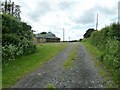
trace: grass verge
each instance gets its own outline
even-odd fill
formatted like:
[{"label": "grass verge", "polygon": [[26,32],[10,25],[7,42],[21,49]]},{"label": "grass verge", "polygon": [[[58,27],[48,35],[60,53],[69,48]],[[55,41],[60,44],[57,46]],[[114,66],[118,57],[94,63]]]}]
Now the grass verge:
[{"label": "grass verge", "polygon": [[52,58],[58,53],[62,50],[67,46],[67,43],[48,43],[46,44],[41,44],[37,45],[37,48],[38,52],[30,55],[22,56],[13,61],[8,64],[3,65],[2,70],[2,84],[3,86],[1,87],[5,88],[8,88],[15,84],[15,83],[27,74],[35,70],[46,62],[50,60]]},{"label": "grass verge", "polygon": [[86,47],[88,51],[91,55],[93,59],[93,61],[95,64],[95,65],[99,70],[99,75],[103,78],[103,82],[102,82],[106,87],[111,88],[117,87],[115,83],[112,78],[112,76],[110,72],[105,66],[102,62],[100,62],[99,58],[101,54],[101,51],[99,50],[88,42],[89,41],[84,41],[80,43],[82,44]]},{"label": "grass verge", "polygon": [[63,66],[65,69],[70,68],[73,64],[73,63],[77,56],[77,53],[78,45],[75,45],[72,49],[69,55],[67,60],[64,62]]}]

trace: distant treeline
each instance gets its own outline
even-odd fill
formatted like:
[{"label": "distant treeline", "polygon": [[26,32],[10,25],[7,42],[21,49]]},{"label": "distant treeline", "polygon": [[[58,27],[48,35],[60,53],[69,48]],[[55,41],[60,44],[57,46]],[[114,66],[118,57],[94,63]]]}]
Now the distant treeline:
[{"label": "distant treeline", "polygon": [[96,31],[92,32],[91,37],[89,37],[89,42],[96,47],[102,52],[100,56],[101,63],[102,61],[111,71],[113,75],[113,79],[118,83],[119,86],[120,84],[120,24],[116,23],[114,23],[109,26],[107,26],[99,31]]},{"label": "distant treeline", "polygon": [[34,46],[32,42],[33,38],[33,33],[31,29],[31,26],[29,25],[27,25],[27,23],[22,22],[16,18],[8,14],[2,14],[2,61],[3,63],[7,63],[12,60],[16,60],[14,59],[19,56],[24,55],[30,54],[35,52],[36,49],[35,44]]}]

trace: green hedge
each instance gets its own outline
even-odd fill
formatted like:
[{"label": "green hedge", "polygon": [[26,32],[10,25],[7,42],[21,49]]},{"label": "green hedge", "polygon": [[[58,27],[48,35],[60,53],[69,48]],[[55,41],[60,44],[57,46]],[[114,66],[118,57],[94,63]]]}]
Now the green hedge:
[{"label": "green hedge", "polygon": [[13,17],[9,15],[4,14],[3,16],[2,14],[2,62],[4,63],[8,63],[9,61],[16,60],[14,59],[18,57],[18,56],[30,54],[35,52],[36,50],[36,46],[32,43],[33,37],[33,33],[31,29],[31,26],[26,24],[26,23],[20,21]]},{"label": "green hedge", "polygon": [[93,32],[92,36],[90,38],[91,43],[95,46],[100,50],[102,51],[102,53],[100,59],[108,68],[112,71],[114,79],[118,84],[119,86],[120,84],[120,24],[115,24],[115,23],[111,25],[104,28],[99,31],[97,31]]}]

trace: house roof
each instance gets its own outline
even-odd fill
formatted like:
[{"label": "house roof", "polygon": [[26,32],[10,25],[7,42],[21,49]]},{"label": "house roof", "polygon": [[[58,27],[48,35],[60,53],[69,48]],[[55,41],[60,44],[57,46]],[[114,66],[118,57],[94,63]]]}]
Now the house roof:
[{"label": "house roof", "polygon": [[45,38],[59,38],[55,36],[56,35],[50,32],[49,32],[45,34],[41,34],[41,33],[36,34],[36,37]]}]

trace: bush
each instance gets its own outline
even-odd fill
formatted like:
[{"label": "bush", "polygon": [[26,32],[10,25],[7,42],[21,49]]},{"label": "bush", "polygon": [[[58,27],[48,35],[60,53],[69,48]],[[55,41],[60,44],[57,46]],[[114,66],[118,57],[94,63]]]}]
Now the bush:
[{"label": "bush", "polygon": [[26,23],[19,21],[15,18],[9,15],[2,15],[2,27],[3,25],[2,32],[2,53],[3,51],[2,56],[3,57],[2,60],[3,58],[2,62],[4,63],[8,63],[9,61],[16,60],[14,59],[21,55],[27,55],[35,52],[36,50],[36,46],[32,43],[33,33],[31,29],[31,26],[26,24]]},{"label": "bush", "polygon": [[97,31],[93,32],[90,38],[90,43],[97,47],[98,49],[102,51],[101,58],[100,58],[103,63],[112,71],[114,79],[118,84],[119,86],[120,84],[120,72],[119,74],[120,70],[120,27],[119,29],[120,25],[120,24],[115,24],[115,23],[111,25],[104,28],[99,31]]},{"label": "bush", "polygon": [[14,46],[10,44],[11,45],[6,45],[3,47],[2,48],[2,57],[4,61],[3,63],[8,62],[8,59],[10,61],[15,59],[15,54],[17,50],[17,47]]}]

